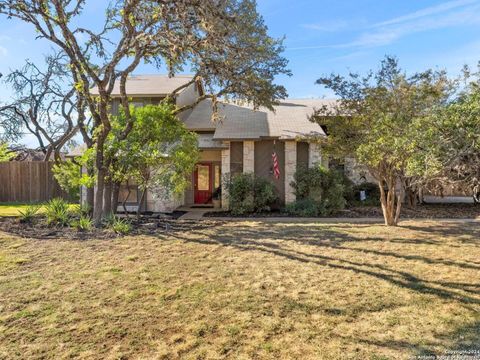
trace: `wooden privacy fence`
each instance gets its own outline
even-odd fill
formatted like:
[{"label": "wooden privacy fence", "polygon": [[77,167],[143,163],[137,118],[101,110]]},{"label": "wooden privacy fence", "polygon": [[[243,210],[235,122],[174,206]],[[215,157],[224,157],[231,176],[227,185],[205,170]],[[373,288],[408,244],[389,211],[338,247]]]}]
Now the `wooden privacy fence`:
[{"label": "wooden privacy fence", "polygon": [[67,200],[71,200],[69,195],[61,189],[53,175],[53,162],[47,162],[36,161],[28,162],[21,162],[13,161],[9,162],[0,163],[0,202],[19,202],[23,203],[38,202],[44,202],[56,197],[60,197]]}]

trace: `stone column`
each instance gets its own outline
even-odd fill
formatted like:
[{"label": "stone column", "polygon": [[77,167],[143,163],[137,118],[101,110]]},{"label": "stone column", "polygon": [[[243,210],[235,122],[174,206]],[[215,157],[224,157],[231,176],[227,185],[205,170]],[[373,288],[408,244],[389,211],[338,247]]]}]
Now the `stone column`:
[{"label": "stone column", "polygon": [[221,197],[222,203],[222,207],[225,211],[229,209],[228,194],[228,190],[227,185],[224,181],[230,176],[230,142],[225,142],[222,144],[229,147],[221,150],[221,164],[222,190]]},{"label": "stone column", "polygon": [[310,143],[309,146],[309,167],[313,167],[316,164],[320,164],[322,163],[322,159],[320,147],[318,144],[314,143]]},{"label": "stone column", "polygon": [[285,203],[287,204],[295,202],[296,198],[294,192],[294,188],[290,185],[294,180],[294,175],[296,171],[297,163],[297,154],[296,141],[285,141]]},{"label": "stone column", "polygon": [[254,141],[244,141],[243,144],[243,173],[254,173]]}]

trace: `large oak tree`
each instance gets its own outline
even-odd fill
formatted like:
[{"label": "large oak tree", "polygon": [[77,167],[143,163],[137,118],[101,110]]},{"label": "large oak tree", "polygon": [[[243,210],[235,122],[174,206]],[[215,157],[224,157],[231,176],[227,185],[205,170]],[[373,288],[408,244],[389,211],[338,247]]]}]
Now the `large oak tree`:
[{"label": "large oak tree", "polygon": [[[96,187],[94,217],[97,226],[109,210],[104,208],[104,196],[111,196],[104,188],[108,173],[108,161],[105,157],[104,144],[111,130],[110,112],[111,94],[116,82],[120,82],[121,103],[126,119],[123,131],[119,132],[119,140],[126,138],[132,129],[134,120],[130,113],[126,85],[127,78],[142,61],[167,66],[171,76],[189,66],[196,72],[193,81],[203,81],[208,91],[198,101],[212,97],[214,106],[219,96],[247,101],[256,107],[263,106],[271,108],[276,101],[287,96],[284,87],[274,84],[274,77],[279,74],[288,74],[286,67],[287,61],[279,54],[283,51],[282,40],[271,38],[261,16],[257,13],[255,0],[114,0],[106,10],[105,20],[100,30],[79,25],[86,22],[83,13],[88,0],[0,0],[0,14],[32,24],[39,37],[51,42],[68,57],[69,65],[76,91],[85,102],[92,116],[94,139],[91,145],[95,147]],[[183,87],[172,92],[171,97],[175,97]],[[180,112],[195,105],[195,103],[175,112]],[[98,95],[93,94],[92,87],[97,89]]]},{"label": "large oak tree", "polygon": [[27,59],[24,66],[11,72],[5,76],[4,82],[12,88],[12,98],[9,102],[0,105],[0,123],[3,131],[0,136],[6,141],[15,142],[19,140],[26,134],[32,135],[38,143],[38,150],[44,153],[44,161],[60,158],[60,151],[75,135],[78,130],[77,124],[79,120],[74,118],[85,112],[83,102],[73,87],[69,72],[64,62],[66,57],[61,53],[45,56],[45,62],[44,66]]}]

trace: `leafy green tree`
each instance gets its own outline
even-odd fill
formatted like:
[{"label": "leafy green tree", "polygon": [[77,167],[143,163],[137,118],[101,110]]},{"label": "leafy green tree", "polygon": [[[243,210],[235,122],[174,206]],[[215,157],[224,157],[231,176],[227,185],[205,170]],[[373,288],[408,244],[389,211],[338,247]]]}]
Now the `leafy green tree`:
[{"label": "leafy green tree", "polygon": [[[65,161],[56,163],[53,167],[54,176],[61,188],[70,194],[75,197],[79,196],[79,191],[82,186],[88,189],[93,189],[95,182],[95,178],[85,170],[92,167],[95,153],[93,147],[85,151],[81,156]],[[92,205],[87,201],[88,208]]]},{"label": "leafy green tree", "polygon": [[473,193],[476,201],[480,201],[480,89],[477,82],[473,82],[465,87],[447,106],[438,109],[422,121],[417,121],[416,136],[420,151],[415,152],[414,156],[409,165],[408,172],[425,178],[425,186],[433,190],[437,187],[442,188],[447,185],[456,184],[466,185]]},{"label": "leafy green tree", "polygon": [[[112,129],[109,113],[112,92],[117,81],[119,84],[121,103],[126,119],[124,130],[117,133],[120,141],[128,137],[133,125],[126,88],[127,78],[142,61],[167,67],[172,76],[188,65],[196,73],[192,83],[203,81],[207,91],[194,102],[174,111],[178,113],[194,106],[198,102],[208,98],[212,98],[215,111],[218,96],[248,101],[256,107],[263,106],[271,108],[278,100],[286,97],[285,87],[274,84],[274,78],[281,74],[288,74],[286,59],[280,55],[283,50],[282,40],[270,37],[262,17],[257,13],[255,0],[172,0],[160,1],[138,0],[118,0],[107,3],[103,27],[85,28],[83,11],[88,0],[0,0],[0,15],[20,20],[33,25],[38,37],[49,41],[67,56],[76,92],[85,103],[92,117],[96,153],[95,158],[96,186],[94,216],[95,223],[98,227],[109,207],[103,207],[105,183],[109,166],[105,158],[105,143]],[[172,99],[184,88],[191,84],[186,84],[169,94]],[[95,87],[97,94],[92,93]]]},{"label": "leafy green tree", "polygon": [[333,91],[340,98],[335,106],[318,109],[312,119],[327,127],[329,137],[323,144],[326,151],[340,158],[353,157],[360,163],[366,166],[378,183],[383,214],[386,226],[394,226],[398,224],[405,191],[412,179],[407,171],[410,162],[419,149],[415,134],[417,121],[426,117],[433,111],[446,103],[451,92],[452,85],[444,72],[430,70],[408,76],[400,69],[396,58],[386,57],[377,71],[371,71],[363,77],[358,74],[351,74],[346,77],[334,74],[318,79],[317,83]]},{"label": "leafy green tree", "polygon": [[[132,129],[128,137],[121,141],[116,135],[116,131],[122,131],[127,120],[123,111],[112,120],[112,131],[106,141],[106,156],[112,156],[110,163],[109,173],[117,191],[121,183],[131,180],[140,188],[142,194],[139,200],[139,206],[143,201],[147,190],[152,190],[153,194],[166,197],[172,195],[176,196],[182,193],[188,185],[188,176],[193,170],[199,156],[197,135],[187,129],[183,123],[174,114],[175,106],[163,101],[160,105],[149,105],[137,108],[131,107],[131,115],[134,120]],[[111,198],[114,199],[113,209],[118,202],[118,193]]]},{"label": "leafy green tree", "polygon": [[0,162],[6,162],[11,160],[15,155],[14,153],[10,151],[7,144],[5,143],[0,143]]}]

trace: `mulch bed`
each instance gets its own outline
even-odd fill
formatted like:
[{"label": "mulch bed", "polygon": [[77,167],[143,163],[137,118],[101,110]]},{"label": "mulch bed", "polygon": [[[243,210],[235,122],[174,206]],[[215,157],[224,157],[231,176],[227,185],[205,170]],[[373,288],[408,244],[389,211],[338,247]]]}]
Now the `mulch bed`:
[{"label": "mulch bed", "polygon": [[[9,233],[25,238],[46,239],[59,239],[57,238],[76,240],[101,239],[110,239],[123,236],[108,229],[100,228],[95,228],[90,231],[80,231],[70,227],[50,227],[46,225],[45,221],[42,217],[38,217],[30,224],[21,223],[17,217],[0,217],[0,230]],[[236,217],[229,212],[211,212],[204,214],[207,219],[199,220],[177,220],[181,213],[170,216],[160,215],[144,215],[138,221],[135,217],[131,217],[133,230],[127,235],[152,235],[171,232],[179,232],[204,229],[223,224],[221,220],[208,219],[208,217]],[[480,216],[480,206],[471,204],[430,204],[426,205],[419,205],[415,209],[404,207],[402,211],[402,219],[474,219]],[[344,210],[331,217],[358,218],[382,218],[382,210],[378,207],[353,207]],[[291,217],[284,212],[278,210],[272,212],[238,217],[246,218]]]},{"label": "mulch bed", "polygon": [[[116,233],[109,229],[103,228],[94,228],[89,231],[80,231],[72,227],[55,227],[47,226],[45,221],[42,217],[38,217],[31,223],[21,223],[17,217],[0,217],[0,231],[16,235],[24,238],[45,239],[62,239],[77,240],[100,239],[111,239],[125,236]],[[142,216],[139,220],[132,218],[132,230],[127,236],[138,235],[153,235],[162,233],[179,232],[203,229],[218,225],[223,221],[208,220],[199,222],[194,220],[179,220],[173,216],[169,217],[163,216]]]},{"label": "mulch bed", "polygon": [[[472,204],[426,204],[419,205],[415,208],[409,208],[404,206],[402,209],[401,218],[406,219],[474,219],[480,216],[480,206]],[[364,207],[354,207],[348,208],[329,217],[333,218],[335,217],[354,218],[383,218],[381,207],[367,206]],[[222,212],[209,212],[204,215],[206,217],[222,217],[257,218],[280,217],[292,217],[282,211],[275,211],[267,213],[253,214],[238,216],[233,215],[229,212],[224,211]]]}]

